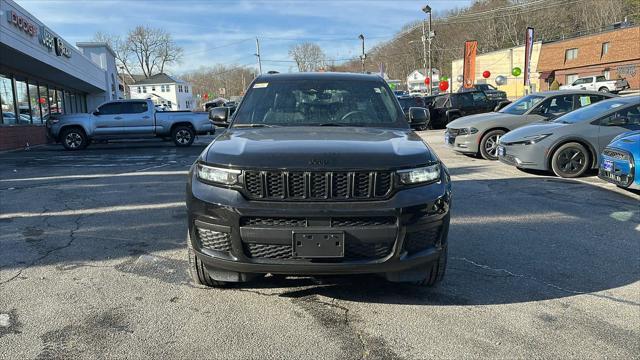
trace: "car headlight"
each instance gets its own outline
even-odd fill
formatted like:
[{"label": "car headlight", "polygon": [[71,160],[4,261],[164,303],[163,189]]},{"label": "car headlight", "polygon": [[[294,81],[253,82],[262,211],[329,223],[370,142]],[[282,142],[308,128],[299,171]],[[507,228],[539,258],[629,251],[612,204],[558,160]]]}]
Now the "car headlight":
[{"label": "car headlight", "polygon": [[441,168],[439,164],[435,164],[429,166],[411,169],[397,171],[399,178],[401,183],[406,185],[422,183],[427,182],[431,182],[439,179],[441,172]]},{"label": "car headlight", "polygon": [[197,164],[197,174],[198,178],[205,181],[210,182],[226,185],[233,185],[238,183],[238,177],[241,172],[240,170],[230,169],[226,169],[213,167],[201,164]]},{"label": "car headlight", "polygon": [[552,134],[541,134],[537,135],[527,136],[523,138],[524,140],[512,142],[509,142],[510,145],[519,144],[530,145],[535,144],[546,138]]},{"label": "car headlight", "polygon": [[458,129],[458,135],[465,135],[474,134],[478,132],[478,129],[474,128],[475,127],[472,127],[468,128],[464,128]]}]

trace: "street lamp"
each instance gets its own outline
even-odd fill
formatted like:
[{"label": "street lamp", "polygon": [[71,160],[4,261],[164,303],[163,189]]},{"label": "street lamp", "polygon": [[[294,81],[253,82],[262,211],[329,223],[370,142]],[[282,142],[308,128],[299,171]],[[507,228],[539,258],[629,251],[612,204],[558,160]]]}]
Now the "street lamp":
[{"label": "street lamp", "polygon": [[365,61],[366,57],[365,50],[365,46],[364,42],[365,38],[363,34],[360,34],[358,38],[361,40],[362,44],[362,53],[360,57],[361,59],[362,73],[365,73]]},{"label": "street lamp", "polygon": [[127,97],[127,85],[125,79],[125,75],[124,73],[125,67],[121,65],[119,66],[120,72],[120,73],[119,77],[121,78],[123,87],[123,91],[122,98],[126,99]]},{"label": "street lamp", "polygon": [[[425,32],[425,24],[423,20],[422,32],[423,52],[423,58],[426,76],[428,74],[429,79],[428,92],[429,95],[432,95],[432,76],[431,53],[431,46],[432,36],[431,25],[432,21],[431,8],[426,4],[422,9],[423,13],[428,14],[428,38]],[[426,62],[427,54],[426,43],[428,39],[428,72]]]}]

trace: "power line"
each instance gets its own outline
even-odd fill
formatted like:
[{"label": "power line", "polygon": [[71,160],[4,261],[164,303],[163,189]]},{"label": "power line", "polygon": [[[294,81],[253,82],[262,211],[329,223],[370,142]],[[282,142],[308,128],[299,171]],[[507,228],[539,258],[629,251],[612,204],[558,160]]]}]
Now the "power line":
[{"label": "power line", "polygon": [[194,51],[186,53],[185,55],[192,55],[201,53],[205,53],[210,51],[218,49],[232,46],[246,42],[250,40],[253,40],[253,38],[246,38],[248,39],[244,39],[232,42],[218,46],[201,50]]}]

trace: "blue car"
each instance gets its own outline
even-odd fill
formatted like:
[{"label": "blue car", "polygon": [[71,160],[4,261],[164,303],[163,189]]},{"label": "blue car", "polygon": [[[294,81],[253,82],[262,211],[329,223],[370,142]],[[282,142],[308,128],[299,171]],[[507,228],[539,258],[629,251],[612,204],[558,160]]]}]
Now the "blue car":
[{"label": "blue car", "polygon": [[640,131],[630,131],[622,134],[613,139],[611,143],[604,149],[601,155],[601,159],[598,176],[602,179],[615,184],[621,187],[635,189],[640,189],[640,170],[638,170],[640,166]]}]

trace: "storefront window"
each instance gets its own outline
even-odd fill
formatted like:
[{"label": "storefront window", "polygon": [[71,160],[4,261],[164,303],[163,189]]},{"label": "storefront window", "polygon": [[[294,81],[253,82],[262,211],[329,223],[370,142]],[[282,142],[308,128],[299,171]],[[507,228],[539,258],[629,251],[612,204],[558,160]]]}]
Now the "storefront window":
[{"label": "storefront window", "polygon": [[63,114],[65,113],[64,108],[64,103],[63,92],[60,90],[55,90],[54,93],[55,108],[50,109],[52,112],[57,113]]},{"label": "storefront window", "polygon": [[80,113],[82,112],[81,103],[81,95],[79,94],[75,94],[76,104],[76,112]]},{"label": "storefront window", "polygon": [[72,93],[69,93],[71,108],[71,113],[76,113],[77,111],[76,94]]},{"label": "storefront window", "polygon": [[39,85],[39,97],[38,101],[40,106],[43,122],[47,120],[48,118],[49,111],[50,105],[51,99],[50,101],[50,96],[48,92],[48,87],[46,86],[41,85],[40,87]]},{"label": "storefront window", "polygon": [[88,112],[87,110],[86,99],[86,95],[83,94],[82,97],[82,111],[83,113],[87,113]]},{"label": "storefront window", "polygon": [[63,105],[64,113],[65,113],[69,114],[74,112],[73,109],[72,104],[70,100],[70,95],[68,91],[63,91]]},{"label": "storefront window", "polygon": [[16,80],[16,101],[18,108],[17,115],[17,120],[16,124],[27,124],[31,123],[29,102],[27,86],[26,82]]},{"label": "storefront window", "polygon": [[29,100],[30,112],[32,123],[37,124],[42,124],[42,115],[40,111],[40,106],[38,92],[38,87],[36,81],[30,80],[32,81],[28,81],[28,88]]},{"label": "storefront window", "polygon": [[0,119],[0,123],[5,124],[15,124],[16,122],[15,114],[16,114],[14,103],[14,99],[12,85],[12,79],[3,75],[0,75],[0,104],[2,112],[2,118]]}]

